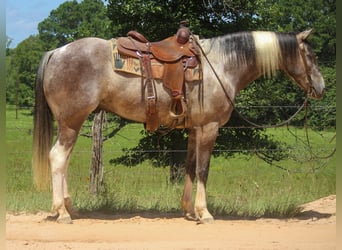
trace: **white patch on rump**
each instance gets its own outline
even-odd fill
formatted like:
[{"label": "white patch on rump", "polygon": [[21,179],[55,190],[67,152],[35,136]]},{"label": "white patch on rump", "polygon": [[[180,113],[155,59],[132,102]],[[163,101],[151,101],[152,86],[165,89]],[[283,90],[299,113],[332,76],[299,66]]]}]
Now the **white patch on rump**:
[{"label": "white patch on rump", "polygon": [[67,47],[68,49],[69,44],[67,44],[61,47],[57,50],[58,53],[63,54],[66,52],[67,52]]}]

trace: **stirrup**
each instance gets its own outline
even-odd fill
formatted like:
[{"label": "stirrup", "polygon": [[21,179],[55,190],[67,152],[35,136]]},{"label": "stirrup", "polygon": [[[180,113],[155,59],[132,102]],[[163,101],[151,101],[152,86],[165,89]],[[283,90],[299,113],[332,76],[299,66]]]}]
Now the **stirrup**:
[{"label": "stirrup", "polygon": [[[171,108],[169,113],[172,118],[175,119],[183,118],[186,114],[187,110],[187,106],[185,102],[184,97],[180,97],[182,98],[173,98],[172,101]],[[177,110],[177,104],[180,103],[181,105],[181,111],[178,115]]]}]

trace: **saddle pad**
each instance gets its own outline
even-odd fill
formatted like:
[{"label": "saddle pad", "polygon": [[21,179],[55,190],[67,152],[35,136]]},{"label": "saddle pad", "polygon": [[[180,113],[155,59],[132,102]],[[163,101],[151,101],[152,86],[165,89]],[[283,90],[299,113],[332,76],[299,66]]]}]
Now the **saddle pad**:
[{"label": "saddle pad", "polygon": [[[135,58],[125,55],[120,54],[118,51],[116,44],[116,39],[112,39],[111,41],[112,47],[112,60],[113,70],[119,72],[123,72],[133,74],[137,76],[143,76],[145,77],[142,66],[139,59]],[[160,79],[162,79],[163,73],[163,64],[157,61],[152,59],[151,62],[152,72],[153,78]]]},{"label": "saddle pad", "polygon": [[[143,75],[145,78],[145,74],[143,73],[143,69],[139,60],[139,59],[135,58],[125,55],[119,54],[116,43],[118,41],[115,39],[111,39],[110,41],[112,49],[112,60],[113,70],[117,72],[122,72],[131,74],[142,77]],[[153,78],[158,79],[162,79],[164,71],[164,65],[158,61],[154,59],[151,60],[152,74]],[[201,80],[201,76],[199,66],[193,68],[188,68],[185,72],[185,78],[186,82],[190,82],[198,80]]]}]

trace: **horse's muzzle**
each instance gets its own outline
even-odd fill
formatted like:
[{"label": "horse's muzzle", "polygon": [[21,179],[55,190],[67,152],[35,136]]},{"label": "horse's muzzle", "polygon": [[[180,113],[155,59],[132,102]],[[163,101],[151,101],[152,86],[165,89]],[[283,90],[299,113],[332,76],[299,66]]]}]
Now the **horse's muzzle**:
[{"label": "horse's muzzle", "polygon": [[318,99],[316,100],[322,99],[323,95],[324,97],[325,92],[325,88],[321,88],[318,90],[313,87],[311,87],[308,92],[308,97],[312,98],[313,99]]}]

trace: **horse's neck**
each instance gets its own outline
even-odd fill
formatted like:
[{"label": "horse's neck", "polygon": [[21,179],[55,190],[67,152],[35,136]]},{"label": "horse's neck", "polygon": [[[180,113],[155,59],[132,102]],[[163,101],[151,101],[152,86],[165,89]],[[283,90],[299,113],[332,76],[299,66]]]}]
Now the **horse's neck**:
[{"label": "horse's neck", "polygon": [[263,75],[258,70],[256,66],[248,66],[250,67],[245,66],[238,69],[237,68],[237,72],[234,78],[235,82],[230,83],[235,85],[237,90],[237,93],[244,89],[257,79]]},{"label": "horse's neck", "polygon": [[202,39],[201,44],[203,49],[206,54],[203,59],[204,63],[205,72],[210,75],[211,81],[216,82],[218,81],[225,86],[225,89],[230,90],[230,94],[233,99],[240,91],[248,86],[252,82],[258,78],[262,75],[259,71],[258,66],[250,62],[244,63],[238,61],[237,56],[228,54],[224,55],[223,51],[219,51],[219,39]]},{"label": "horse's neck", "polygon": [[212,68],[216,70],[218,75],[222,78],[221,82],[226,82],[227,86],[225,87],[233,89],[235,98],[239,91],[247,87],[251,83],[263,75],[270,77],[283,66],[282,65],[281,58],[279,58],[277,53],[273,53],[274,49],[272,45],[268,51],[268,44],[264,45],[261,45],[261,49],[253,55],[253,51],[234,49],[239,46],[233,43],[237,43],[241,40],[231,39],[226,40],[226,37],[219,37],[217,38],[201,40],[201,44],[208,58],[209,62],[213,64]]},{"label": "horse's neck", "polygon": [[[239,92],[245,88],[250,84],[257,79],[262,76],[258,69],[255,65],[242,65],[237,68],[236,63],[228,62],[224,64],[218,61],[211,64],[213,65],[208,67],[210,67],[208,74],[210,74],[214,83],[218,81],[224,86],[224,88],[230,91],[230,96],[234,99]],[[216,73],[212,72],[215,71]]]}]

